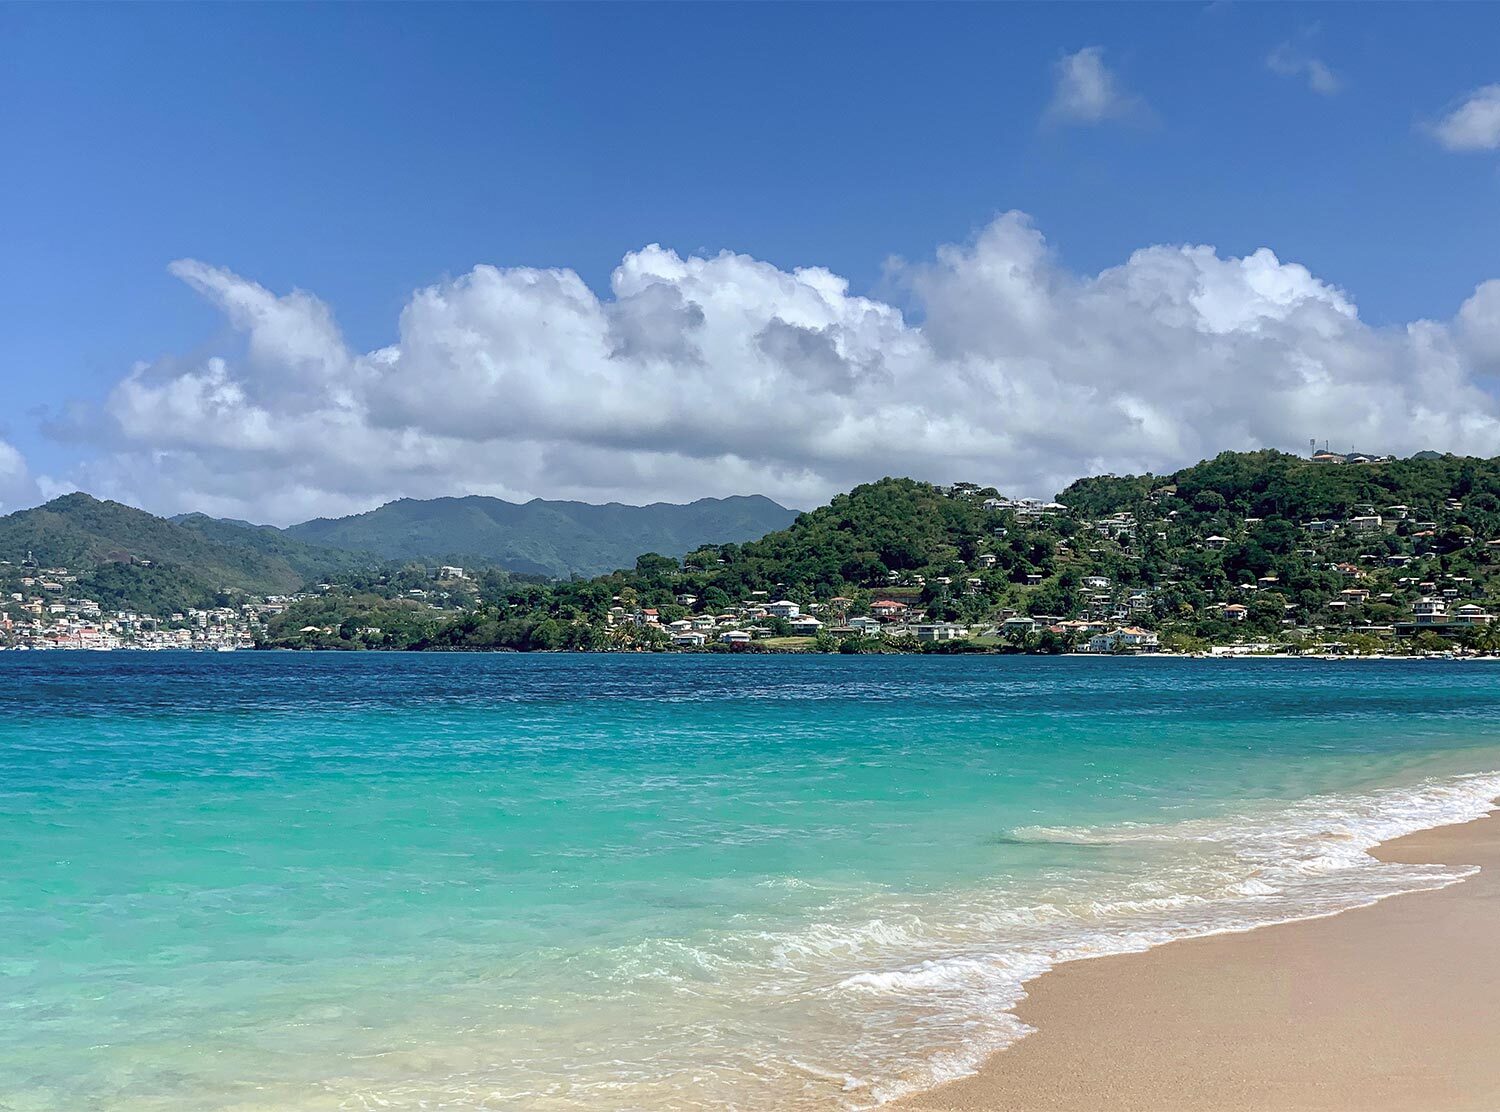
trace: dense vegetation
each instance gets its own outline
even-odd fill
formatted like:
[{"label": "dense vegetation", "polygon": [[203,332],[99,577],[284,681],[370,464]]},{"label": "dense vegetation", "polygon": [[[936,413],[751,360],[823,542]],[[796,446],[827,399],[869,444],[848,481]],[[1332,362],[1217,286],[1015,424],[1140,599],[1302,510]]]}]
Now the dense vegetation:
[{"label": "dense vegetation", "polygon": [[[0,553],[17,563],[29,553],[40,567],[65,567],[78,576],[71,593],[93,599],[106,608],[132,608],[154,613],[215,604],[239,595],[260,595],[295,591],[321,570],[305,545],[292,560],[288,554],[260,549],[252,545],[228,543],[189,524],[169,521],[116,502],[97,500],[84,493],[73,493],[39,507],[0,517]],[[329,553],[327,567],[347,562],[345,554]]]},{"label": "dense vegetation", "polygon": [[[652,648],[666,645],[671,622],[715,617],[757,629],[751,650],[794,645],[856,651],[916,647],[907,635],[876,639],[845,624],[885,598],[906,604],[912,622],[958,622],[972,633],[966,644],[926,646],[951,651],[973,646],[1058,652],[1084,635],[1063,621],[1146,627],[1175,649],[1257,638],[1273,644],[1334,642],[1360,649],[1387,643],[1397,623],[1412,623],[1414,602],[1429,595],[1494,610],[1500,597],[1500,461],[1435,455],[1376,464],[1325,464],[1267,451],[1227,453],[1169,475],[1095,476],[1074,482],[1050,505],[1016,502],[969,483],[946,488],[898,477],[864,484],[757,540],[697,545],[680,557],[647,552],[629,568],[590,579],[547,581],[491,570],[436,581],[431,564],[404,565],[342,555],[326,563],[321,549],[282,532],[202,519],[171,522],[78,495],[0,521],[0,545],[14,553],[32,548],[43,563],[96,562],[82,586],[104,602],[146,592],[167,600],[210,591],[308,587],[306,595],[271,622],[265,643],[293,647],[540,650]],[[829,619],[815,640],[791,641],[789,623],[760,610],[773,599],[788,599]],[[1500,629],[1475,628],[1461,642],[1483,647],[1500,637]],[[1030,615],[1039,627],[1012,638],[1000,626]],[[1435,632],[1408,630],[1429,647],[1444,643]],[[491,500],[456,499],[478,513]]]},{"label": "dense vegetation", "polygon": [[[1104,476],[1079,480],[1059,495],[1060,507],[1027,512],[985,488],[962,484],[946,489],[907,479],[886,479],[856,488],[755,542],[701,546],[681,560],[651,553],[638,558],[634,568],[589,580],[547,585],[495,581],[479,591],[480,604],[422,631],[411,647],[548,649],[653,646],[666,640],[662,631],[618,620],[653,609],[662,625],[695,614],[718,614],[757,599],[788,598],[806,607],[839,598],[843,616],[866,614],[872,601],[886,597],[908,602],[914,615],[979,627],[1017,613],[1052,621],[1103,614],[1085,578],[1108,578],[1114,596],[1103,610],[1160,632],[1165,644],[1182,649],[1257,637],[1279,642],[1314,637],[1360,647],[1377,639],[1366,630],[1410,618],[1412,600],[1449,582],[1463,583],[1462,599],[1500,601],[1495,546],[1483,543],[1500,537],[1500,461],[1440,456],[1365,466],[1319,464],[1278,452],[1227,453],[1170,475]],[[1344,522],[1361,514],[1382,516],[1382,525],[1367,532],[1310,530],[1318,521]],[[1056,636],[1038,631],[1023,642],[1030,649],[1062,648]],[[1354,586],[1369,593],[1350,607],[1340,596]]]},{"label": "dense vegetation", "polygon": [[336,572],[370,568],[386,562],[376,554],[316,545],[297,539],[284,530],[242,521],[213,518],[203,514],[194,513],[173,517],[171,521],[195,532],[207,540],[230,548],[244,548],[283,562],[299,576],[302,583],[314,582]]},{"label": "dense vegetation", "polygon": [[1361,506],[1379,509],[1401,503],[1426,516],[1438,514],[1450,499],[1464,501],[1468,517],[1482,526],[1500,524],[1500,460],[1427,454],[1372,466],[1319,464],[1285,453],[1269,450],[1245,453],[1227,452],[1170,475],[1106,476],[1077,480],[1058,496],[1059,501],[1084,514],[1096,517],[1147,505],[1151,490],[1174,485],[1177,500],[1200,512],[1226,509],[1232,518],[1284,518],[1296,521],[1351,516]]}]

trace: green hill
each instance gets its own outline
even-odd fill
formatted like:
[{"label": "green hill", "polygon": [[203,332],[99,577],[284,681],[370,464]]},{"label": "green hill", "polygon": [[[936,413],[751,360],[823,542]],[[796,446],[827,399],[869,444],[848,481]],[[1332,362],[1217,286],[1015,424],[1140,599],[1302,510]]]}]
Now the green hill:
[{"label": "green hill", "polygon": [[1155,490],[1172,486],[1179,501],[1217,508],[1216,498],[1223,499],[1223,507],[1239,517],[1308,519],[1346,516],[1362,508],[1376,512],[1399,503],[1428,518],[1439,513],[1450,498],[1461,501],[1476,494],[1485,496],[1473,510],[1488,510],[1489,500],[1500,493],[1500,461],[1423,452],[1412,457],[1374,465],[1329,465],[1274,450],[1251,452],[1227,452],[1169,475],[1105,476],[1077,480],[1059,495],[1059,501],[1078,511],[1096,515],[1135,509]]},{"label": "green hill", "polygon": [[[294,591],[316,574],[313,550],[304,544],[278,552],[251,539],[248,543],[197,522],[174,522],[113,501],[102,501],[82,493],[72,493],[35,508],[0,517],[0,557],[16,563],[30,553],[40,567],[64,567],[79,578],[69,593],[93,599],[106,607],[131,607],[157,612],[207,604],[232,593],[266,594]],[[349,558],[342,553],[332,555],[333,565]]]},{"label": "green hill", "polygon": [[[1371,464],[1323,463],[1267,451],[1227,453],[1168,475],[1100,476],[1077,480],[1053,504],[1011,499],[968,483],[946,488],[899,477],[864,484],[753,543],[706,545],[681,559],[644,554],[633,568],[593,580],[490,591],[483,609],[434,632],[431,644],[458,647],[568,648],[660,644],[666,636],[645,622],[752,611],[757,600],[784,598],[834,614],[860,615],[886,596],[908,604],[908,616],[991,629],[1014,615],[1035,617],[1049,629],[1029,636],[1049,652],[1082,636],[1064,621],[1100,628],[1143,625],[1179,648],[1249,639],[1361,646],[1361,652],[1389,645],[1426,595],[1488,614],[1500,611],[1500,460],[1434,455]],[[1449,638],[1500,647],[1500,626],[1490,631],[1481,624],[1444,627]],[[1428,649],[1446,640],[1428,629],[1417,642]],[[995,633],[985,642],[1018,645]]]},{"label": "green hill", "polygon": [[315,545],[376,554],[390,560],[424,560],[499,567],[515,572],[553,576],[594,575],[631,565],[642,551],[681,555],[702,544],[747,541],[788,525],[798,514],[760,495],[701,500],[684,505],[660,503],[644,506],[535,500],[522,505],[480,495],[426,500],[403,499],[363,514],[337,519],[317,519],[284,529],[285,536]]},{"label": "green hill", "polygon": [[283,562],[306,581],[322,578],[336,572],[370,567],[380,564],[380,558],[372,553],[318,546],[296,539],[283,530],[239,520],[214,518],[198,513],[178,515],[168,520],[173,523],[191,530],[209,542],[229,547],[250,549],[270,559]]},{"label": "green hill", "polygon": [[[364,645],[378,626],[383,647],[635,647],[662,642],[664,624],[685,616],[754,615],[763,601],[783,597],[838,617],[860,616],[885,595],[908,604],[906,615],[994,630],[1013,616],[1038,618],[1055,642],[1075,626],[1144,625],[1181,645],[1250,638],[1380,643],[1412,633],[1419,602],[1482,612],[1469,631],[1456,624],[1441,632],[1475,641],[1500,603],[1500,461],[1433,454],[1375,463],[1326,463],[1273,451],[1226,453],[1168,475],[1092,476],[1072,483],[1050,505],[967,484],[944,488],[899,477],[867,483],[800,516],[759,497],[640,507],[464,498],[397,502],[367,514],[280,530],[193,515],[172,521],[79,494],[0,519],[0,558],[16,564],[29,550],[42,566],[66,566],[80,577],[74,594],[159,612],[240,592],[285,594],[315,579],[334,585],[281,622],[294,633],[309,624],[338,630],[326,635],[344,647],[346,628]],[[386,604],[431,591],[450,615],[412,623]],[[438,561],[491,566],[479,576],[432,586],[430,567]],[[594,578],[526,583],[503,568],[561,574],[624,566]],[[428,565],[403,571],[379,562],[401,558]]]}]

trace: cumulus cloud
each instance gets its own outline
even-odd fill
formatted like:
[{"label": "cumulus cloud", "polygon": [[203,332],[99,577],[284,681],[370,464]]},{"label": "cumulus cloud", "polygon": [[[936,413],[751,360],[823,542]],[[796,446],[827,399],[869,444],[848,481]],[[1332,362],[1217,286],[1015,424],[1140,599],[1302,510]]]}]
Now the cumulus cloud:
[{"label": "cumulus cloud", "polygon": [[4,440],[0,440],[0,513],[7,513],[35,500],[36,485],[31,476],[25,460],[19,450]]},{"label": "cumulus cloud", "polygon": [[1050,494],[1081,473],[1172,468],[1228,448],[1299,447],[1313,436],[1366,450],[1500,452],[1500,405],[1486,387],[1500,371],[1500,282],[1487,282],[1448,320],[1377,329],[1362,322],[1350,295],[1268,250],[1224,258],[1209,246],[1150,246],[1096,275],[1070,272],[1024,214],[1007,213],[965,243],[941,247],[928,262],[892,265],[902,305],[856,294],[843,277],[818,267],[784,270],[745,255],[683,256],[654,244],[624,257],[602,297],[570,270],[484,267],[416,291],[403,310],[393,345],[367,353],[350,349],[325,304],[305,291],[278,294],[224,270],[185,261],[172,269],[222,309],[244,342],[200,362],[139,364],[115,383],[94,426],[110,430],[107,455],[70,477],[86,488],[165,511],[190,509],[277,522],[364,509],[394,497],[462,493],[640,501],[758,492],[804,507],[858,482],[896,472],[939,481],[971,479],[1015,493]]},{"label": "cumulus cloud", "polygon": [[1500,149],[1500,84],[1491,84],[1476,89],[1455,108],[1430,128],[1431,133],[1444,148],[1456,152],[1468,152]]},{"label": "cumulus cloud", "polygon": [[1054,67],[1054,92],[1045,116],[1047,122],[1065,124],[1097,124],[1114,119],[1139,118],[1145,111],[1144,101],[1123,89],[1117,77],[1105,64],[1103,47],[1089,46],[1061,59]]},{"label": "cumulus cloud", "polygon": [[1292,42],[1285,42],[1276,47],[1267,57],[1266,64],[1271,71],[1285,77],[1304,79],[1311,90],[1325,96],[1330,96],[1340,91],[1343,82],[1321,59],[1302,52]]},{"label": "cumulus cloud", "polygon": [[1460,307],[1456,323],[1456,341],[1469,363],[1480,375],[1500,376],[1500,280],[1490,280],[1481,284],[1470,298]]}]

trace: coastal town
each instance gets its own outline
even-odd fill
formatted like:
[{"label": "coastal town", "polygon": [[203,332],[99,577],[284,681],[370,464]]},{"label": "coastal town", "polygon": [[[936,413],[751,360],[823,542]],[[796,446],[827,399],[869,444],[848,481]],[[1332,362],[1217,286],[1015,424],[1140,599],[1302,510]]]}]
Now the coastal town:
[{"label": "coastal town", "polygon": [[265,632],[268,619],[284,611],[293,599],[277,597],[247,601],[237,606],[192,608],[161,614],[146,614],[133,609],[107,610],[90,598],[80,597],[75,588],[79,577],[65,567],[38,567],[29,554],[18,560],[0,560],[0,588],[5,589],[4,604],[0,609],[0,649],[67,649],[100,651],[118,649],[228,651],[255,647],[257,637]]},{"label": "coastal town", "polygon": [[[636,568],[593,580],[540,583],[452,564],[412,565],[333,576],[280,595],[219,589],[211,601],[159,610],[102,602],[85,591],[87,569],[45,564],[28,551],[0,557],[0,649],[232,651],[259,648],[496,648],[701,651],[973,651],[1112,654],[1484,655],[1500,650],[1493,609],[1500,582],[1500,502],[1488,490],[1427,501],[1346,501],[1341,513],[1258,515],[1244,495],[1233,504],[1189,469],[1175,482],[1104,478],[1081,480],[1052,501],[1008,496],[970,484],[936,487],[901,479],[869,484],[798,520],[791,529],[745,545],[705,545],[681,558],[642,556]],[[1330,470],[1386,475],[1404,465],[1383,457],[1322,452],[1274,465],[1315,484]],[[115,570],[160,573],[146,553],[113,554]]]},{"label": "coastal town", "polygon": [[[1499,639],[1488,635],[1495,616],[1481,600],[1475,577],[1444,572],[1437,557],[1438,521],[1414,519],[1408,505],[1362,506],[1346,520],[1315,519],[1301,524],[1307,542],[1303,554],[1347,584],[1316,602],[1311,621],[1298,621],[1299,604],[1287,599],[1278,575],[1262,575],[1231,584],[1227,598],[1207,601],[1202,610],[1238,632],[1253,613],[1279,609],[1278,629],[1266,636],[1231,636],[1220,643],[1186,645],[1186,650],[1231,655],[1301,652],[1343,654],[1351,649],[1413,652],[1495,651]],[[664,622],[658,610],[611,607],[610,622],[660,629],[675,647],[703,648],[712,644],[743,645],[784,632],[792,638],[870,638],[923,645],[956,642],[1005,647],[1047,634],[1066,651],[1109,654],[1159,652],[1164,648],[1156,627],[1171,623],[1177,579],[1169,579],[1159,587],[1127,587],[1100,573],[1077,576],[1078,604],[1064,614],[1000,607],[979,624],[931,619],[935,599],[980,593],[997,562],[993,553],[979,552],[963,577],[889,574],[886,589],[875,588],[867,601],[841,596],[805,604],[756,597],[716,614],[701,612]],[[1123,512],[1077,523],[1130,556],[1141,525],[1133,514]],[[985,498],[983,508],[1034,524],[1069,513],[1068,507],[1055,501]],[[1500,564],[1500,539],[1466,539],[1486,565]],[[1232,538],[1212,532],[1196,541],[1201,552],[1223,552]],[[1338,561],[1329,551],[1352,545],[1371,549]],[[1024,575],[1022,587],[1041,588],[1048,577],[1035,571]],[[700,600],[684,593],[675,602],[691,610]],[[1462,512],[1462,503],[1451,499],[1443,507],[1450,516]],[[1384,462],[1378,457],[1352,457],[1356,462]],[[1097,542],[1086,551],[1095,557],[1103,554]],[[1071,546],[1061,545],[1059,555],[1071,555]],[[1248,518],[1245,530],[1262,523]]]}]

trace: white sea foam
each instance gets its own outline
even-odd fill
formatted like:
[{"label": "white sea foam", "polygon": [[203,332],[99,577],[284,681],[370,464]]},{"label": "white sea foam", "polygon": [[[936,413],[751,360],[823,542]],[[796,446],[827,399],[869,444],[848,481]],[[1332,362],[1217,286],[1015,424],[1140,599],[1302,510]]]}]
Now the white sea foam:
[{"label": "white sea foam", "polygon": [[819,885],[816,922],[789,919],[780,931],[751,920],[676,938],[656,936],[572,953],[546,985],[502,983],[515,1009],[503,1025],[459,1032],[446,1027],[452,1045],[433,1044],[431,1017],[415,1023],[409,1037],[387,1031],[388,1055],[359,1078],[329,1083],[343,1108],[496,1107],[551,1112],[657,1107],[724,1110],[868,1109],[972,1072],[990,1054],[1024,1037],[1030,1030],[1014,1013],[1030,981],[1063,962],[1147,949],[1178,939],[1332,914],[1392,895],[1453,884],[1471,869],[1380,863],[1367,851],[1394,836],[1483,816],[1500,793],[1500,774],[1431,779],[1408,789],[1330,795],[1218,817],[1163,824],[1017,830],[1009,840],[1116,847],[1042,873],[999,877],[991,885],[922,893],[851,884]]},{"label": "white sea foam", "polygon": [[873,1079],[850,1108],[873,1106],[972,1072],[985,1057],[1029,1032],[1010,1010],[1025,997],[1025,983],[1063,962],[1144,950],[1175,940],[1334,914],[1398,894],[1445,887],[1473,874],[1474,868],[1383,863],[1368,852],[1380,843],[1421,830],[1470,821],[1490,813],[1500,792],[1500,772],[1432,779],[1410,788],[1318,797],[1255,813],[1161,825],[1127,824],[1101,828],[1030,828],[1014,831],[1014,840],[1097,846],[1146,846],[1184,850],[1188,857],[1163,884],[1185,889],[1146,900],[1129,896],[993,911],[979,917],[996,929],[987,946],[976,936],[974,951],[927,958],[895,968],[865,970],[838,980],[837,991],[915,1003],[937,997],[952,1019],[965,1010],[973,1032],[960,1043]]},{"label": "white sea foam", "polygon": [[[1111,869],[1059,871],[998,886],[908,896],[889,890],[839,892],[818,921],[783,930],[725,930],[693,942],[655,938],[597,957],[621,992],[642,1001],[671,996],[692,1012],[692,1042],[685,1044],[682,1014],[632,1026],[640,1100],[675,1077],[674,1106],[760,1108],[870,1107],[972,1072],[988,1054],[1024,1036],[1029,1030],[1013,1012],[1029,982],[1062,962],[1149,949],[1174,940],[1332,914],[1400,893],[1447,886],[1470,874],[1466,868],[1381,863],[1367,851],[1402,834],[1481,817],[1500,793],[1500,773],[1431,779],[1410,788],[1328,796],[1213,818],[1162,824],[1016,830],[1006,841],[1116,847]],[[556,1107],[586,1107],[577,1091]]]}]

